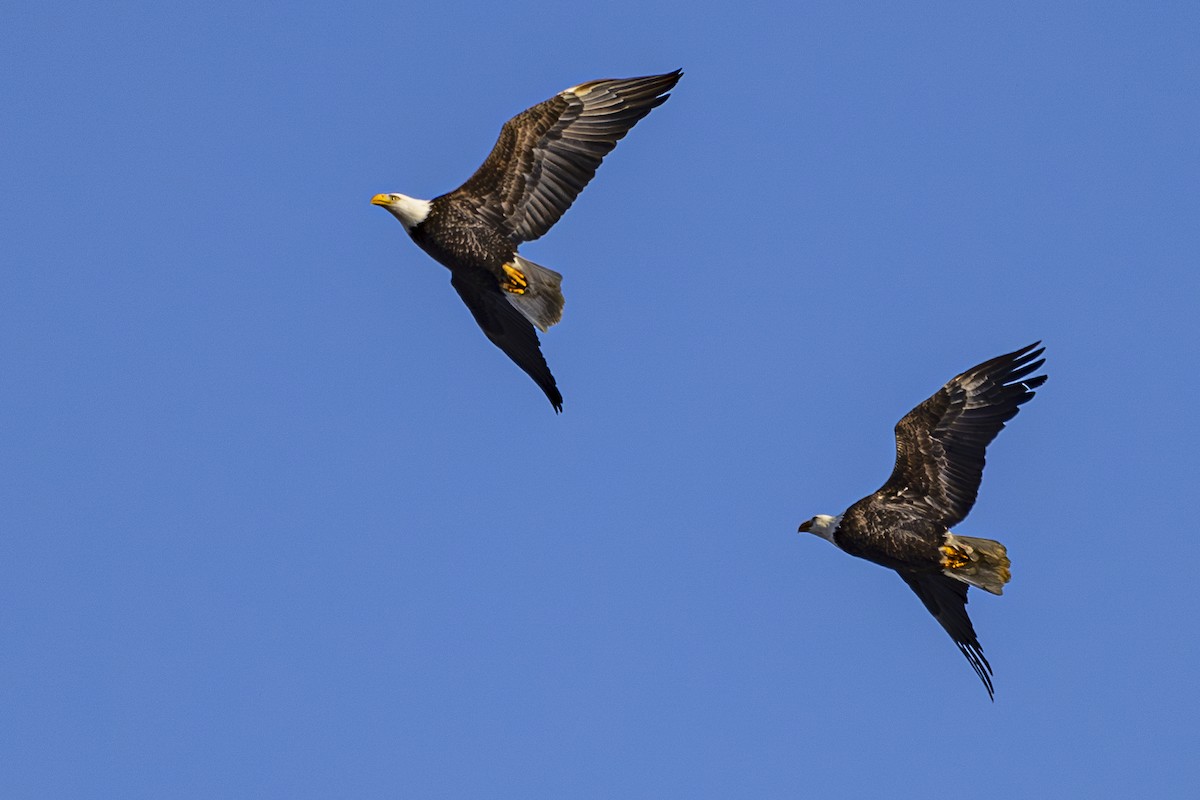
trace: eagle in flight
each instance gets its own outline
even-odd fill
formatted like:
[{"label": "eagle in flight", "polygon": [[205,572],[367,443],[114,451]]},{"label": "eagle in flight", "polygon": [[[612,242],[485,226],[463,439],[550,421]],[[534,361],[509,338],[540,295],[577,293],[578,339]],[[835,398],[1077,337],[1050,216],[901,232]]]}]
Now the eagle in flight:
[{"label": "eagle in flight", "polygon": [[856,502],[839,516],[818,515],[800,525],[799,530],[821,536],[843,551],[895,570],[949,634],[994,699],[993,675],[966,609],[968,587],[973,586],[1000,596],[1011,575],[1006,549],[999,541],[958,535],[950,530],[964,520],[975,502],[985,464],[985,449],[1046,380],[1047,375],[1028,376],[1045,364],[1039,342],[975,366],[949,381],[944,387],[904,416],[895,427],[897,457],[892,475],[880,490]]},{"label": "eagle in flight", "polygon": [[540,238],[559,220],[594,175],[603,159],[637,122],[665,101],[683,73],[678,70],[667,74],[627,79],[600,79],[571,87],[515,116],[504,125],[492,152],[474,174],[458,189],[428,201],[396,193],[377,194],[370,201],[394,214],[417,245],[451,271],[451,283],[488,338],[535,381],[559,413],[564,401],[542,353],[535,327],[544,332],[561,319],[564,302],[560,273],[527,260],[516,252],[520,244]]}]

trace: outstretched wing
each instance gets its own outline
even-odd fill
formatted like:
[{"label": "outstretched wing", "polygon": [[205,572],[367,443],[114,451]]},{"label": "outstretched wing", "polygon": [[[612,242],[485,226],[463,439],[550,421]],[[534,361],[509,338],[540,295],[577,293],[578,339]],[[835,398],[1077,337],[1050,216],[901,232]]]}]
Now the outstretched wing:
[{"label": "outstretched wing", "polygon": [[1019,406],[1034,397],[1034,390],[1045,382],[1047,376],[1025,377],[1045,364],[1039,342],[1014,352],[992,359],[962,373],[906,415],[895,427],[897,454],[895,467],[888,481],[873,497],[873,502],[912,506],[948,528],[964,519],[975,502],[985,463],[985,448],[1018,412]]},{"label": "outstretched wing", "polygon": [[984,655],[966,608],[968,585],[939,573],[912,573],[898,572],[901,576],[952,638],[985,686],[990,696],[994,701],[994,692],[991,667]]},{"label": "outstretched wing", "polygon": [[489,274],[458,271],[453,274],[451,283],[487,337],[535,381],[546,395],[557,412],[561,412],[563,399],[555,380],[540,350],[540,344],[534,327],[504,296],[494,277]]},{"label": "outstretched wing", "polygon": [[602,160],[638,121],[663,102],[683,73],[679,70],[668,74],[628,79],[601,79],[572,87],[510,119],[503,127],[498,140],[485,162],[468,181],[447,197],[474,208],[476,213],[501,230],[515,245],[544,235],[571,205],[596,172]]}]

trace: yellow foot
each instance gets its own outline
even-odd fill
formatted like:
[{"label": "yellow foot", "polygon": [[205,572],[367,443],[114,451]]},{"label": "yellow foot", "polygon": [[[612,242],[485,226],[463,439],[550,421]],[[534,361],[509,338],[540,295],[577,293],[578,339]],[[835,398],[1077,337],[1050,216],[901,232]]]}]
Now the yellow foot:
[{"label": "yellow foot", "polygon": [[969,557],[965,553],[953,547],[944,545],[939,547],[939,551],[944,555],[940,565],[945,568],[954,569],[962,567],[969,563]]},{"label": "yellow foot", "polygon": [[516,294],[522,294],[526,293],[528,286],[528,281],[525,275],[519,270],[511,265],[506,263],[501,267],[510,280],[500,282],[501,288],[505,291]]}]

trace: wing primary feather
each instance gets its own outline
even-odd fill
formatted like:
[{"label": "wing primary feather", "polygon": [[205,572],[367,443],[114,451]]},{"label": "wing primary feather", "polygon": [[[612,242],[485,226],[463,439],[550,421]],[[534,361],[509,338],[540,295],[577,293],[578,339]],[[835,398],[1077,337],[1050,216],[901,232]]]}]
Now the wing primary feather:
[{"label": "wing primary feather", "polygon": [[661,75],[627,79],[602,79],[577,85],[515,116],[505,124],[491,153],[474,175],[459,188],[443,197],[461,204],[503,232],[515,245],[541,237],[559,220],[594,176],[601,162],[634,125],[670,97],[668,92],[680,80],[681,70]]},{"label": "wing primary feather", "polygon": [[883,503],[918,504],[947,528],[964,519],[975,501],[986,460],[986,448],[1046,380],[1046,375],[1029,376],[1044,365],[1043,348],[1036,342],[1021,349],[986,361],[958,375],[902,418],[895,427],[897,457],[893,473],[875,496]]},{"label": "wing primary feather", "polygon": [[540,387],[558,414],[562,411],[563,398],[557,387],[556,382],[540,349],[540,343],[534,326],[507,300],[491,275],[472,275],[459,272],[452,275],[451,283],[487,337],[499,348]]},{"label": "wing primary feather", "polygon": [[980,679],[994,703],[994,687],[992,677],[992,669],[984,654],[966,609],[967,602],[967,585],[958,581],[940,574],[924,574],[899,572],[900,576],[921,600],[927,609],[948,633]]}]

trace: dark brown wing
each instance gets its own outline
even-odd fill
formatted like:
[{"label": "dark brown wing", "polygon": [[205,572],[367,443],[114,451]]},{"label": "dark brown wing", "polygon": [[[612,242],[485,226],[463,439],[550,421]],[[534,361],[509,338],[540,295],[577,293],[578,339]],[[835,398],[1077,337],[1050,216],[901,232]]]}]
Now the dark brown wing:
[{"label": "dark brown wing", "polygon": [[540,343],[533,325],[510,303],[491,274],[459,271],[453,274],[451,283],[462,299],[487,337],[535,381],[546,395],[557,412],[561,412],[563,399],[555,380],[540,350]]},{"label": "dark brown wing", "polygon": [[679,70],[663,75],[626,79],[603,79],[575,86],[517,115],[504,125],[498,140],[485,162],[467,182],[450,194],[456,202],[468,204],[516,244],[541,237],[555,224],[593,177],[602,160],[638,121],[663,102],[683,73]]},{"label": "dark brown wing", "polygon": [[985,448],[1018,412],[1019,406],[1034,397],[1034,390],[1045,382],[1047,376],[1025,377],[1043,365],[1039,342],[985,362],[954,378],[941,389],[906,415],[895,427],[897,455],[894,471],[885,485],[873,496],[874,502],[895,506],[908,506],[949,528],[964,519],[975,502],[985,463]]},{"label": "dark brown wing", "polygon": [[898,572],[947,632],[967,659],[987,689],[990,698],[995,699],[991,667],[984,655],[966,608],[968,585],[938,573],[912,573]]}]

